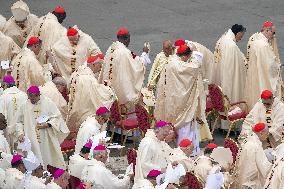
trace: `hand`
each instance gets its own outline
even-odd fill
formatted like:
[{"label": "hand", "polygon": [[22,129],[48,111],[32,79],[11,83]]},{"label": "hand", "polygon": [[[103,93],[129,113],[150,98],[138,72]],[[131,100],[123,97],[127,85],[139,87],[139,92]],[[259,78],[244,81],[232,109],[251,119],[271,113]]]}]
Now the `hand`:
[{"label": "hand", "polygon": [[148,90],[151,91],[155,88],[154,87],[153,85],[148,85]]},{"label": "hand", "polygon": [[46,177],[45,185],[49,184],[52,180],[53,178],[51,176],[47,176],[49,177]]},{"label": "hand", "polygon": [[130,180],[134,179],[134,174],[128,174],[128,176],[130,179]]},{"label": "hand", "polygon": [[44,129],[49,128],[49,127],[48,123],[40,123],[42,124],[37,124],[37,129]]},{"label": "hand", "polygon": [[23,138],[25,137],[24,134],[22,134],[18,137],[18,141],[21,143],[24,142],[25,139]]},{"label": "hand", "polygon": [[172,166],[174,167],[178,166],[179,163],[177,161],[173,161],[175,162],[172,162]]},{"label": "hand", "polygon": [[204,123],[201,119],[197,117],[196,119],[197,123],[203,125],[201,124],[205,124]]}]

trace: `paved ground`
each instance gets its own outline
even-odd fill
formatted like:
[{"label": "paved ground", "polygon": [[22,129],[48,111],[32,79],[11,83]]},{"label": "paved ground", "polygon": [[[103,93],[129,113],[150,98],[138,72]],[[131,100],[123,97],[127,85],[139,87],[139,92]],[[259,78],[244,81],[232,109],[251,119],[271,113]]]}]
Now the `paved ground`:
[{"label": "paved ground", "polygon": [[[284,0],[182,0],[87,0],[25,0],[29,5],[32,12],[39,16],[43,15],[52,10],[55,6],[60,5],[65,6],[68,16],[64,25],[67,26],[77,25],[88,34],[92,35],[102,50],[106,51],[107,48],[115,38],[115,31],[120,27],[126,27],[130,29],[132,40],[130,47],[134,52],[141,53],[143,42],[150,41],[152,45],[152,59],[161,50],[161,41],[168,38],[174,40],[180,38],[188,39],[199,42],[213,50],[216,41],[223,32],[234,23],[244,24],[247,28],[247,33],[244,39],[240,44],[243,51],[248,38],[251,34],[259,30],[262,22],[269,19],[276,23],[277,28],[277,32],[282,60],[284,60],[284,15],[283,11],[284,7]],[[7,17],[11,17],[10,6],[14,0],[0,0],[0,13]]]}]

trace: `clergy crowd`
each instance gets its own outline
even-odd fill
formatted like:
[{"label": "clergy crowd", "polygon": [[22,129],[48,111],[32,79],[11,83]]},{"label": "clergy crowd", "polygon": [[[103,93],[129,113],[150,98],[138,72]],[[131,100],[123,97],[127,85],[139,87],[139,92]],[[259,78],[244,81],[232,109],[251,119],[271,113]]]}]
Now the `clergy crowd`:
[{"label": "clergy crowd", "polygon": [[[0,189],[177,189],[284,189],[284,107],[282,93],[281,63],[277,44],[275,23],[266,20],[247,41],[246,55],[237,45],[246,33],[246,28],[238,23],[230,26],[218,40],[213,51],[199,43],[186,39],[165,39],[161,44],[161,51],[152,62],[149,55],[151,48],[149,41],[141,45],[143,52],[140,56],[129,49],[131,31],[125,28],[119,28],[114,36],[114,41],[104,54],[93,38],[75,25],[66,29],[62,24],[66,17],[68,11],[59,6],[45,15],[40,17],[31,13],[27,4],[22,0],[18,0],[11,5],[12,17],[7,20],[0,14],[0,78],[1,82],[0,99]],[[119,175],[109,168],[110,154],[127,158],[129,166],[122,169]],[[216,130],[225,132],[224,144],[217,144],[213,134]],[[146,67],[151,68],[146,79]]]}]

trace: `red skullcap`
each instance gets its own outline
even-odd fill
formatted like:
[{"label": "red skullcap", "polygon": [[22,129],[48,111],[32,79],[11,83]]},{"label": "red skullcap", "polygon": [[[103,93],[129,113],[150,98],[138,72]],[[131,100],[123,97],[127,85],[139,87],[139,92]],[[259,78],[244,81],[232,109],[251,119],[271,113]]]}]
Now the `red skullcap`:
[{"label": "red skullcap", "polygon": [[177,50],[177,54],[181,54],[185,53],[188,49],[191,49],[189,47],[185,45],[181,45]]},{"label": "red skullcap", "polygon": [[178,46],[185,45],[185,40],[184,39],[180,39],[176,41],[175,42],[175,46],[177,47]]},{"label": "red skullcap", "polygon": [[72,28],[69,28],[67,32],[67,36],[75,36],[78,32],[76,29],[71,27]]},{"label": "red skullcap", "polygon": [[117,36],[129,35],[127,34],[129,34],[129,31],[125,28],[120,28],[117,32]]},{"label": "red skullcap", "polygon": [[97,151],[102,151],[106,150],[106,147],[103,145],[99,145],[95,147],[94,150]]},{"label": "red skullcap", "polygon": [[28,45],[33,45],[40,42],[40,39],[36,37],[32,36],[33,37],[30,37],[28,41]]},{"label": "red skullcap", "polygon": [[35,94],[40,94],[40,91],[38,87],[36,86],[30,86],[27,91],[28,93]]},{"label": "red skullcap", "polygon": [[154,170],[152,170],[148,173],[147,177],[156,177],[160,175],[161,173],[161,171],[153,169]]},{"label": "red skullcap", "polygon": [[275,25],[271,22],[269,21],[265,21],[267,22],[264,22],[262,27],[264,28],[269,27],[271,27]]},{"label": "red skullcap", "polygon": [[88,57],[87,62],[88,63],[92,63],[96,61],[98,59],[102,59],[103,61],[104,57],[104,54],[97,54],[96,56],[92,56]]},{"label": "red skullcap", "polygon": [[185,148],[191,145],[192,143],[192,141],[188,139],[183,139],[179,144],[180,147],[184,147]]},{"label": "red skullcap", "polygon": [[54,11],[55,12],[61,14],[65,13],[65,9],[62,7],[59,6],[55,8]]},{"label": "red skullcap", "polygon": [[261,94],[261,98],[263,99],[267,99],[272,97],[273,95],[272,91],[268,90],[264,90]]},{"label": "red skullcap", "polygon": [[265,125],[264,123],[258,123],[253,127],[253,131],[257,133],[262,131],[263,129],[264,131]]},{"label": "red skullcap", "polygon": [[219,146],[214,143],[209,143],[207,146],[207,148],[211,149],[216,148]]}]

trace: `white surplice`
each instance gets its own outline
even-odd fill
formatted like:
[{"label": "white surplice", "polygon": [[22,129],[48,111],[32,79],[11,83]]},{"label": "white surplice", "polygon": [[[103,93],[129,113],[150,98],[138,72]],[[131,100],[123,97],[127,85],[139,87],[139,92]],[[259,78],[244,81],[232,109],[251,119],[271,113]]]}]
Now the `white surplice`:
[{"label": "white surplice", "polygon": [[128,189],[130,185],[130,179],[128,176],[124,176],[124,178],[120,179],[116,176],[108,169],[106,167],[104,163],[96,160],[92,159],[90,163],[86,166],[82,172],[82,180],[92,184],[95,188],[104,189]]},{"label": "white surplice", "polygon": [[79,40],[77,45],[73,46],[71,44],[67,36],[65,35],[60,38],[52,47],[51,51],[53,60],[52,64],[55,71],[61,75],[64,79],[68,81],[71,75],[79,66],[83,65],[89,56],[94,56],[102,52],[101,51],[100,49],[94,41],[91,36],[90,36],[80,30],[78,32],[80,36]]},{"label": "white surplice", "polygon": [[91,137],[96,135],[100,133],[101,126],[98,122],[95,117],[92,117],[90,116],[83,122],[79,129],[77,136],[75,150],[75,154],[79,154],[81,149],[88,141]]},{"label": "white surplice", "polygon": [[163,152],[163,150],[162,145],[163,147],[162,141],[159,140],[152,129],[148,129],[146,133],[144,138],[140,142],[137,154],[135,170],[135,181],[141,179],[146,178],[149,172],[153,169],[160,170],[167,167],[168,163],[168,161],[165,156],[165,152]]},{"label": "white surplice", "polygon": [[27,97],[26,93],[25,93],[14,86],[15,87],[11,87],[4,90],[2,95],[0,97],[0,111],[5,117],[7,122],[6,135],[9,144],[11,149],[13,150],[14,148],[14,144],[17,140],[15,124],[15,115],[17,111],[22,104],[24,104],[27,99]]},{"label": "white surplice", "polygon": [[116,41],[109,48],[106,53],[104,60],[104,62],[99,79],[99,82],[102,83],[105,81],[110,81],[112,89],[113,89],[117,97],[120,104],[124,104],[130,102],[136,102],[139,98],[143,83],[145,70],[144,64],[141,58],[137,56],[135,57],[132,53],[122,42]]}]

